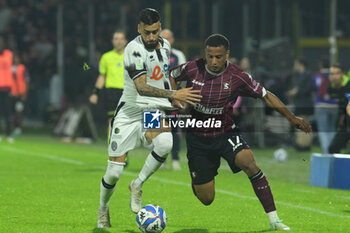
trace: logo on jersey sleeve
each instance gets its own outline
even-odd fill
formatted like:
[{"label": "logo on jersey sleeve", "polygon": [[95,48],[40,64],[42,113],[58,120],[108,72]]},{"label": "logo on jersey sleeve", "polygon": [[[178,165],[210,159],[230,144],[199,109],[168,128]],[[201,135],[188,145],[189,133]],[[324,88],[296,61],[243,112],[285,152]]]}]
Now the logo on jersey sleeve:
[{"label": "logo on jersey sleeve", "polygon": [[137,58],[135,64],[136,71],[137,70],[143,70],[144,68],[144,64],[141,58]]},{"label": "logo on jersey sleeve", "polygon": [[155,111],[144,111],[143,114],[143,125],[144,129],[160,129],[161,127],[161,114],[159,110]]}]

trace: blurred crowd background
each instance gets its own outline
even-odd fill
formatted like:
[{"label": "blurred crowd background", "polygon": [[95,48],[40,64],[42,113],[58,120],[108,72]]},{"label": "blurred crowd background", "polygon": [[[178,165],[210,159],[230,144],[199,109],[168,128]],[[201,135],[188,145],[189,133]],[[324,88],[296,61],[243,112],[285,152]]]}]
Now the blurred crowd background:
[{"label": "blurred crowd background", "polygon": [[[302,58],[307,62],[306,68],[312,74],[318,72],[320,62],[328,59],[331,63],[340,62],[346,69],[350,68],[350,1],[346,0],[263,0],[134,0],[77,0],[73,1],[55,0],[0,0],[0,34],[5,38],[5,47],[14,52],[26,67],[30,78],[24,115],[26,123],[55,124],[60,114],[70,106],[88,104],[88,99],[98,74],[98,63],[102,53],[112,49],[111,40],[113,31],[120,28],[126,32],[128,40],[132,40],[137,34],[138,12],[145,7],[158,9],[162,16],[162,26],[173,31],[176,39],[174,47],[181,50],[189,60],[203,55],[203,43],[206,37],[213,33],[223,33],[231,42],[231,60],[249,72],[268,89],[275,93],[291,108],[295,105],[294,98],[287,93],[295,86],[298,74],[294,64],[295,59]],[[243,129],[262,132],[270,125],[276,131],[277,118],[259,102],[252,100],[244,100],[241,107],[241,119]],[[97,105],[92,109],[95,121],[104,123],[105,117]],[[259,145],[268,144],[267,140],[254,134],[250,139]],[[253,123],[252,118],[270,116],[264,125]],[[288,124],[282,120],[277,130],[284,132],[289,130]],[[257,109],[263,109],[254,114],[248,114]],[[310,102],[314,98],[310,95]]]}]

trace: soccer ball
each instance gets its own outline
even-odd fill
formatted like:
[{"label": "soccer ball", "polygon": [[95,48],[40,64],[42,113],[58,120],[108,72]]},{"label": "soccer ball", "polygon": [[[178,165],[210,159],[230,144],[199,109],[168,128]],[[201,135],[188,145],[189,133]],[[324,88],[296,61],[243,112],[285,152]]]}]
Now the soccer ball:
[{"label": "soccer ball", "polygon": [[274,158],[277,162],[281,162],[281,163],[286,161],[288,158],[288,154],[286,150],[282,148],[278,149],[274,152]]},{"label": "soccer ball", "polygon": [[136,222],[141,232],[148,233],[158,233],[163,231],[166,226],[167,222],[167,217],[165,211],[159,206],[150,204],[141,208],[136,217]]}]

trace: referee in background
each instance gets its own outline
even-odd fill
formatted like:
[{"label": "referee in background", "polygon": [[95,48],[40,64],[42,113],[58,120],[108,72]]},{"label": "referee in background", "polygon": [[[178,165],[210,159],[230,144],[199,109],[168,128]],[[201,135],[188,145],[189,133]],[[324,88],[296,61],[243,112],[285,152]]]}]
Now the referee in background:
[{"label": "referee in background", "polygon": [[103,54],[100,60],[99,67],[99,75],[95,84],[95,86],[89,99],[92,104],[97,104],[99,99],[99,95],[103,88],[104,96],[104,104],[108,119],[108,128],[110,124],[114,114],[114,112],[121,96],[123,91],[124,81],[123,72],[124,68],[123,64],[124,50],[127,44],[126,34],[122,31],[115,31],[113,34],[112,43],[114,48],[110,51]]}]

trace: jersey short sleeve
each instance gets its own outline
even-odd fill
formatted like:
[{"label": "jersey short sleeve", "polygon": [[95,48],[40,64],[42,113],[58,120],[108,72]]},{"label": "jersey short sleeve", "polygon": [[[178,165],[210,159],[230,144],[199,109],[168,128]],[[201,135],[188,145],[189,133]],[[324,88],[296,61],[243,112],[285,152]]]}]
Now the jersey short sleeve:
[{"label": "jersey short sleeve", "polygon": [[106,57],[107,56],[103,55],[100,60],[99,69],[100,74],[106,75],[107,73],[107,66],[108,66]]},{"label": "jersey short sleeve", "polygon": [[146,65],[146,60],[147,56],[146,55],[145,50],[135,43],[129,43],[125,50],[124,57],[124,65],[125,69],[128,73],[129,77],[133,80],[134,80],[144,74],[147,74]]},{"label": "jersey short sleeve", "polygon": [[266,94],[266,89],[248,73],[246,72],[240,72],[238,75],[242,82],[239,89],[238,88],[240,97],[241,96],[244,96],[256,98],[261,98],[265,96]]}]

